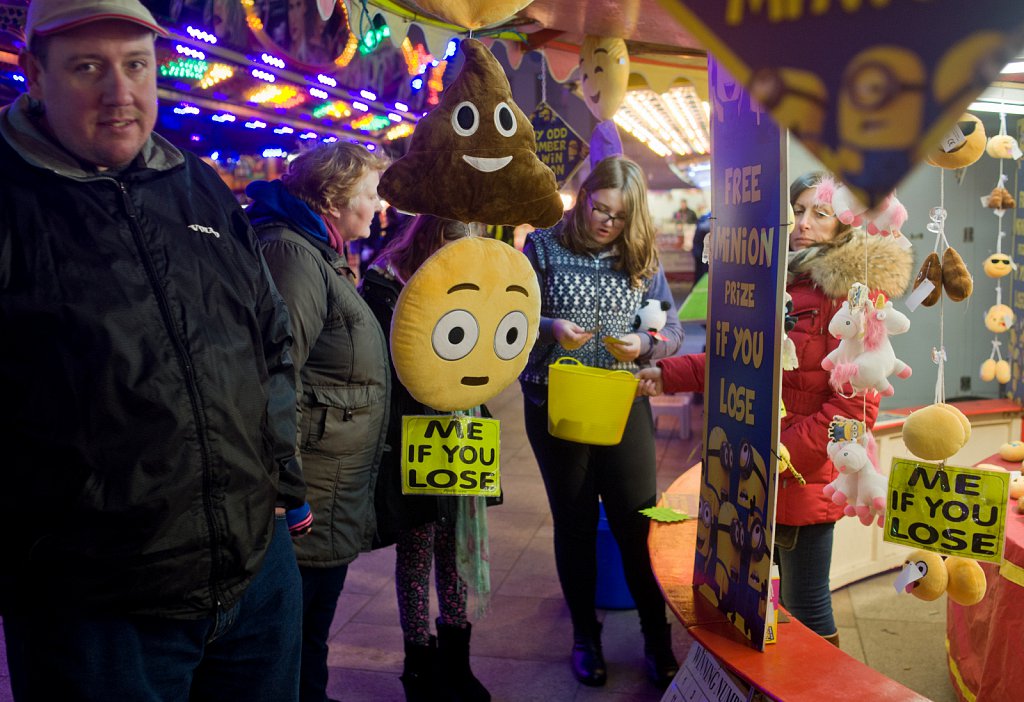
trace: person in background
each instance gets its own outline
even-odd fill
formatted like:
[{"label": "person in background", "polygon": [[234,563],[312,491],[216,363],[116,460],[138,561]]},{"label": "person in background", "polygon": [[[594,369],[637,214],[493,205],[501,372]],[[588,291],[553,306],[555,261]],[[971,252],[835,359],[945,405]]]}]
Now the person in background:
[{"label": "person in background", "polygon": [[[408,702],[430,702],[448,700],[487,702],[491,696],[473,674],[469,662],[470,625],[468,618],[468,584],[472,585],[478,598],[486,598],[490,587],[481,587],[481,568],[485,567],[489,550],[483,499],[466,496],[403,495],[401,467],[402,416],[438,413],[417,401],[399,381],[393,365],[387,446],[378,477],[375,496],[379,547],[396,544],[395,584],[406,655],[401,679]],[[404,285],[430,255],[451,241],[484,234],[483,224],[468,224],[427,215],[418,215],[408,222],[403,232],[391,241],[365,273],[360,290],[385,333],[390,332],[395,306]],[[430,562],[434,562],[439,614],[436,639],[430,632]]]},{"label": "person in background", "polygon": [[[520,380],[524,395],[524,410],[527,435],[541,471],[553,517],[556,567],[573,623],[572,671],[584,685],[599,686],[606,682],[607,672],[600,638],[601,626],[595,614],[596,542],[600,497],[622,556],[627,584],[637,606],[645,642],[645,657],[651,679],[664,689],[678,670],[661,592],[654,576],[647,547],[648,519],[638,511],[656,504],[656,469],[654,427],[648,400],[640,397],[633,403],[622,440],[615,446],[593,446],[556,438],[548,433],[547,408],[548,366],[566,354],[589,366],[634,371],[653,360],[675,354],[683,337],[670,289],[655,252],[655,230],[649,213],[645,176],[637,164],[620,156],[601,160],[580,186],[575,207],[552,229],[531,232],[524,249],[538,273],[542,299],[540,335]],[[644,299],[669,300],[668,323],[657,336],[629,331],[637,308]]]},{"label": "person in background", "polygon": [[311,533],[295,543],[303,594],[301,701],[325,702],[328,679],[327,658],[330,627],[350,562],[371,545],[375,530],[373,488],[384,443],[390,378],[385,338],[368,307],[359,296],[347,260],[346,243],[369,236],[370,221],[381,206],[375,189],[387,161],[348,141],[317,146],[294,159],[281,180],[252,182],[245,191],[254,201],[248,212],[259,238],[270,272],[290,311],[294,338],[292,353],[298,376],[298,444],[314,519]]},{"label": "person in background", "polygon": [[680,201],[680,208],[673,214],[673,220],[677,225],[690,224],[695,224],[697,221],[697,215],[693,210],[689,208],[686,198]]},{"label": "person in background", "polygon": [[303,505],[305,490],[294,449],[295,395],[287,310],[270,280],[250,225],[230,191],[211,168],[152,132],[157,118],[156,35],[168,36],[138,0],[34,0],[27,9],[26,47],[19,59],[29,91],[0,112],[0,323],[8,341],[0,351],[0,392],[13,411],[0,426],[5,474],[0,499],[0,600],[11,686],[16,700],[297,700],[300,639],[300,581],[283,512]]},{"label": "person in background", "polygon": [[708,272],[708,265],[704,253],[706,240],[711,230],[711,215],[710,211],[702,215],[697,219],[693,241],[692,253],[695,267],[694,278],[695,283]]},{"label": "person in background", "polygon": [[[789,333],[797,351],[799,368],[782,374],[782,398],[788,412],[782,420],[780,442],[788,448],[794,466],[808,482],[802,487],[791,475],[780,478],[776,511],[775,542],[780,569],[781,601],[793,617],[838,646],[838,634],[833,616],[829,580],[834,526],[844,513],[821,490],[839,475],[827,455],[828,426],[835,415],[863,419],[870,430],[878,413],[878,394],[866,398],[836,391],[829,385],[829,373],[821,368],[821,360],[840,343],[828,331],[828,324],[846,297],[851,284],[864,278],[865,265],[869,271],[867,284],[893,298],[901,296],[909,285],[913,256],[890,237],[870,236],[839,221],[829,205],[816,203],[815,193],[824,173],[808,173],[794,180],[790,187],[790,199],[796,219],[794,231],[790,234],[787,289],[793,300],[796,325]],[[696,354],[657,361],[657,367],[638,371],[640,394],[655,395],[665,392],[701,392],[704,387],[705,355]]]}]

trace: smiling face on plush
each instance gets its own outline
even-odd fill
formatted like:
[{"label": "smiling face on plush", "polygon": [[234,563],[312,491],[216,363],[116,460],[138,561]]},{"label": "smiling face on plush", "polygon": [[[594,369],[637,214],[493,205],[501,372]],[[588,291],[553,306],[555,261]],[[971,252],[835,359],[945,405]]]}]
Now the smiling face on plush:
[{"label": "smiling face on plush", "polygon": [[984,260],[983,267],[984,271],[987,276],[994,278],[1000,278],[1005,276],[1012,272],[1014,265],[1011,258],[1008,254],[1000,253],[994,253]]},{"label": "smiling face on plush", "polygon": [[629,56],[624,40],[620,38],[588,36],[583,39],[580,50],[580,69],[581,86],[584,102],[598,120],[607,120],[612,118],[622,102],[628,86],[629,66]]},{"label": "smiling face on plush", "polygon": [[465,57],[465,65],[455,81],[443,92],[440,104],[416,125],[407,155],[392,164],[382,177],[378,191],[383,198],[401,211],[433,215],[453,220],[498,225],[530,224],[536,227],[550,227],[560,220],[564,211],[553,172],[537,158],[535,133],[527,117],[513,100],[509,83],[499,63],[479,41],[467,38],[460,44]]},{"label": "smiling face on plush", "polygon": [[510,385],[523,369],[539,328],[540,293],[536,275],[526,257],[511,246],[493,239],[473,237],[449,243],[428,259],[407,283],[398,299],[391,329],[391,347],[395,369],[401,381],[415,399],[435,409],[449,411],[469,409],[488,400]]}]

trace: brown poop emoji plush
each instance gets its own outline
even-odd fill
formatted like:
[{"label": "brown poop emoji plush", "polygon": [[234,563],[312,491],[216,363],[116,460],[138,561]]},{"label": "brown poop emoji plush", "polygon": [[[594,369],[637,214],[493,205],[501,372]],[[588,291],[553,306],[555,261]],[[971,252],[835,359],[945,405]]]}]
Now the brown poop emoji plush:
[{"label": "brown poop emoji plush", "polygon": [[992,209],[1003,210],[1011,209],[1016,207],[1016,203],[1011,193],[1006,188],[998,187],[991,192],[986,201],[985,206]]},{"label": "brown poop emoji plush", "polygon": [[926,280],[930,281],[935,288],[920,302],[922,306],[929,307],[935,305],[938,301],[943,289],[950,300],[958,302],[964,300],[973,293],[973,278],[962,258],[952,247],[948,247],[943,254],[941,260],[936,252],[930,253],[926,258],[914,282],[913,289],[917,288]]},{"label": "brown poop emoji plush", "polygon": [[465,39],[461,45],[465,55],[465,65],[456,79],[442,94],[440,104],[419,122],[411,139],[409,152],[390,166],[381,178],[377,193],[401,211],[430,214],[453,220],[499,225],[515,225],[527,223],[540,228],[552,226],[560,220],[564,210],[553,172],[537,158],[535,133],[529,119],[513,101],[508,81],[499,63],[483,44],[473,39]]}]

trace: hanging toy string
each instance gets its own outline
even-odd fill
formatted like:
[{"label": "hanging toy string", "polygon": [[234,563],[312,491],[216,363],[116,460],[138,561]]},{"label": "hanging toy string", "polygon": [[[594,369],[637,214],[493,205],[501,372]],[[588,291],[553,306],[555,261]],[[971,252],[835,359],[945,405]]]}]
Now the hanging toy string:
[{"label": "hanging toy string", "polygon": [[[937,365],[938,369],[935,391],[935,403],[945,403],[944,374],[944,367],[946,359],[946,353],[944,347],[944,313],[943,296],[939,297],[939,346],[932,349],[932,361]],[[939,168],[940,182],[940,206],[931,209],[929,214],[931,221],[927,226],[928,230],[936,234],[935,250],[937,253],[940,242],[948,248],[949,245],[944,232],[944,225],[947,215],[944,205],[944,169]]]}]

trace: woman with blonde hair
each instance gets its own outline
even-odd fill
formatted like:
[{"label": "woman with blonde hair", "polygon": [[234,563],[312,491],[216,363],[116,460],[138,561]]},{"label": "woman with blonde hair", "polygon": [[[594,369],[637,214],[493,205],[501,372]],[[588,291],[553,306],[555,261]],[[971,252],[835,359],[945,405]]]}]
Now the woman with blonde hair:
[{"label": "woman with blonde hair", "polygon": [[[634,371],[654,360],[675,354],[683,337],[673,299],[655,248],[655,231],[648,209],[646,181],[641,167],[626,158],[612,157],[599,162],[580,187],[575,206],[555,228],[531,232],[524,249],[538,274],[542,302],[540,335],[521,378],[527,434],[542,474],[554,522],[555,560],[562,589],[570,611],[575,635],[571,658],[573,675],[584,685],[603,686],[607,676],[596,612],[596,541],[600,498],[623,559],[626,580],[640,615],[648,674],[659,687],[665,688],[677,671],[662,594],[652,572],[647,545],[648,521],[639,511],[656,503],[654,426],[647,397],[634,400],[621,442],[613,446],[587,445],[557,438],[548,434],[547,411],[548,366],[562,356],[570,356],[589,366]],[[667,325],[657,334],[632,329],[636,311],[646,298],[670,302]]]},{"label": "woman with blonde hair", "polygon": [[294,542],[303,586],[303,618],[300,699],[304,702],[326,701],[328,636],[349,563],[370,547],[374,535],[373,486],[384,445],[390,377],[385,338],[376,320],[357,292],[354,273],[347,264],[347,243],[369,236],[371,220],[382,205],[375,189],[388,162],[354,143],[338,142],[318,146],[294,159],[281,180],[252,182],[245,191],[255,202],[247,212],[257,232],[272,278],[288,306],[294,339],[291,354],[298,376],[298,445],[312,515],[289,515],[290,523],[305,528],[312,517],[311,532]]}]

